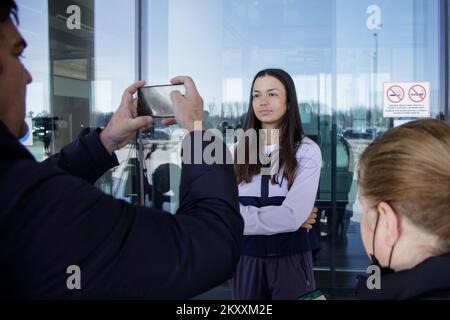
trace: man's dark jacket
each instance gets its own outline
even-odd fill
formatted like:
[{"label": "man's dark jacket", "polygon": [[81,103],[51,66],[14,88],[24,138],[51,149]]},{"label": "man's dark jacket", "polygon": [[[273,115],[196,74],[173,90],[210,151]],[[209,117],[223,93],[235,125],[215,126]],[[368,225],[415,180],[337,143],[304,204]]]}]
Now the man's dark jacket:
[{"label": "man's dark jacket", "polygon": [[[243,221],[239,212],[237,186],[232,165],[183,164],[180,191],[180,206],[176,215],[171,215],[166,212],[132,205],[105,194],[92,185],[107,170],[118,164],[116,157],[110,155],[99,140],[99,131],[94,132],[67,146],[58,154],[41,163],[36,162],[32,155],[17,140],[0,121],[0,297],[26,299],[185,299],[196,295],[224,282],[231,277],[240,252],[240,244],[243,232]],[[81,290],[69,290],[66,283],[73,284],[75,272],[68,268],[75,265],[80,267]]]}]

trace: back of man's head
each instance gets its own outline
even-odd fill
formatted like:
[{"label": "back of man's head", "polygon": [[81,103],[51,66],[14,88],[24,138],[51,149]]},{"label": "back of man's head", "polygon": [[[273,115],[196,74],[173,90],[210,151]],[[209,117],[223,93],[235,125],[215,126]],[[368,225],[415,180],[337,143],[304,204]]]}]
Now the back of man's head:
[{"label": "back of man's head", "polygon": [[14,0],[1,0],[0,3],[0,23],[2,23],[9,19],[12,16],[17,24],[18,20],[17,11],[17,6]]},{"label": "back of man's head", "polygon": [[[17,6],[14,0],[0,0],[0,46],[3,39],[3,31],[1,27],[2,24],[7,21],[13,17],[14,21],[18,24],[18,21]],[[1,63],[0,66],[1,68]]]},{"label": "back of man's head", "polygon": [[26,133],[28,129],[24,121],[26,108],[26,87],[32,80],[31,75],[23,64],[21,59],[23,52],[27,45],[17,28],[18,22],[18,8],[14,0],[0,0],[0,120],[9,130],[12,134],[18,138],[22,137]]}]

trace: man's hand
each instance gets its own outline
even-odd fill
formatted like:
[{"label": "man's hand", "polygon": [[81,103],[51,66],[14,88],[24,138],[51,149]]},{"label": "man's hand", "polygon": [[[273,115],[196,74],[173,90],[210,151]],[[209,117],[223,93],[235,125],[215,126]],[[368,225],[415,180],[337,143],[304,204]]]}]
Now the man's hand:
[{"label": "man's hand", "polygon": [[301,226],[301,228],[310,229],[312,228],[312,225],[316,223],[317,214],[318,210],[316,207],[314,207],[311,212],[309,217],[308,218]]},{"label": "man's hand", "polygon": [[138,130],[146,129],[151,125],[152,119],[150,116],[137,117],[137,99],[132,98],[136,91],[146,83],[143,81],[138,81],[125,90],[119,107],[106,127],[100,134],[100,140],[111,155],[116,150],[128,144],[130,140],[134,137]]},{"label": "man's hand", "polygon": [[[178,91],[179,90],[171,92],[171,99],[174,105],[174,113],[175,119],[167,119],[162,123],[169,124],[177,122],[181,128],[191,131],[199,129],[200,130],[204,130],[203,121],[203,100],[199,94],[193,81],[190,77],[180,76],[171,80],[171,84],[184,84],[186,92],[184,96]],[[194,122],[199,123],[194,129]]]}]

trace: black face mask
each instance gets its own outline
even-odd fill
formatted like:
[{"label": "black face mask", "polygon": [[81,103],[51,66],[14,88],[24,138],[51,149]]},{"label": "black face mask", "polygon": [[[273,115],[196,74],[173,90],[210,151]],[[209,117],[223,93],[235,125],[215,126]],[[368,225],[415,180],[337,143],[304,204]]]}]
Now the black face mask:
[{"label": "black face mask", "polygon": [[379,220],[380,213],[377,213],[377,218],[373,235],[373,239],[372,243],[373,249],[373,254],[370,255],[371,261],[372,261],[372,265],[378,266],[380,268],[381,274],[386,274],[395,272],[394,270],[390,268],[391,264],[392,257],[395,244],[392,246],[389,259],[388,266],[386,267],[381,266],[381,265],[375,255],[375,237]]}]

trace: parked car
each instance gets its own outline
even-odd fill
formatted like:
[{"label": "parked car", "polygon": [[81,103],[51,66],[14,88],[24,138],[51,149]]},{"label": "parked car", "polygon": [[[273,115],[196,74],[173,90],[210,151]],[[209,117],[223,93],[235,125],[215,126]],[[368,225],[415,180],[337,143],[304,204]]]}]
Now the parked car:
[{"label": "parked car", "polygon": [[368,129],[362,130],[364,129],[356,129],[350,128],[352,129],[346,129],[343,133],[344,138],[349,139],[363,139],[370,140],[375,137],[374,136],[373,132]]}]

